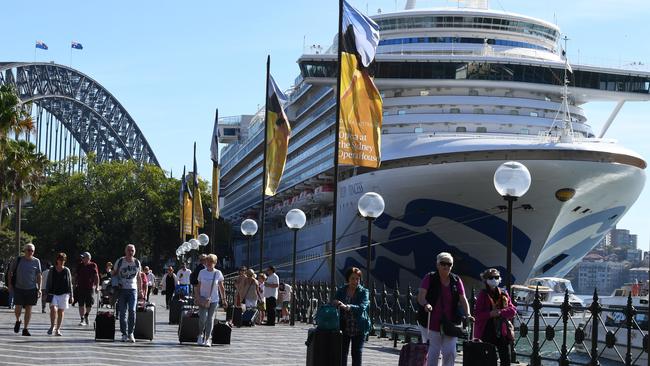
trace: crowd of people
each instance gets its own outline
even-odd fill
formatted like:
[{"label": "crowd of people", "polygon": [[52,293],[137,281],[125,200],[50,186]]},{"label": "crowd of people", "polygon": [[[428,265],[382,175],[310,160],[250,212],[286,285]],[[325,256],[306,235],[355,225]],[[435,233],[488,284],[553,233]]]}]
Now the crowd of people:
[{"label": "crowd of people", "polygon": [[[12,259],[7,270],[7,284],[13,301],[15,318],[14,332],[27,336],[31,335],[29,328],[33,308],[41,298],[42,311],[49,304],[51,325],[46,334],[60,336],[65,310],[77,302],[80,319],[79,326],[87,326],[90,312],[95,303],[95,298],[115,307],[123,342],[135,342],[134,331],[137,304],[148,302],[156,282],[156,277],[148,266],[143,267],[135,255],[135,247],[132,243],[125,247],[124,255],[113,263],[108,262],[102,275],[89,252],[83,252],[74,273],[65,265],[68,259],[66,253],[57,253],[53,266],[43,270],[39,259],[34,256],[35,246],[31,243],[24,246],[24,254]],[[496,268],[487,268],[481,276],[485,287],[478,295],[474,308],[470,309],[462,279],[453,272],[453,256],[444,252],[437,255],[435,270],[425,275],[420,284],[417,299],[420,309],[418,316],[423,341],[428,343],[428,359],[433,366],[441,356],[443,366],[452,366],[455,361],[458,335],[452,330],[465,321],[475,322],[473,338],[496,345],[501,365],[510,364],[510,347],[514,334],[511,320],[516,316],[516,309],[507,293],[499,288],[501,276]],[[202,303],[199,309],[199,344],[209,347],[214,315],[219,304],[227,307],[223,273],[216,268],[217,256],[201,254],[197,267],[192,272],[184,262],[176,273],[170,265],[159,283],[168,308],[174,295],[193,296],[197,303]],[[276,325],[276,308],[281,308],[279,322],[289,322],[292,286],[280,281],[274,266],[269,266],[264,272],[256,273],[252,268],[240,267],[234,282],[234,306],[245,310],[258,309],[257,324],[272,326]],[[354,266],[346,271],[345,284],[339,287],[331,303],[339,309],[343,344],[342,363],[345,363],[350,352],[353,366],[361,365],[363,346],[371,327],[369,312],[369,290],[361,284],[362,271]],[[112,288],[110,295],[104,292]]]}]

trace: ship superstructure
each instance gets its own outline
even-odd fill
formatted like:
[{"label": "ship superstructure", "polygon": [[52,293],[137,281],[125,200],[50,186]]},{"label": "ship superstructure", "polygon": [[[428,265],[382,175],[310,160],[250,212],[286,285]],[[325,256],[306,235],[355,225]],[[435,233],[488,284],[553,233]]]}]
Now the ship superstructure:
[{"label": "ship superstructure", "polygon": [[[382,34],[372,71],[385,103],[382,132],[382,163],[379,169],[343,167],[339,178],[338,241],[337,269],[365,264],[365,240],[365,222],[356,215],[356,202],[363,193],[374,190],[386,199],[386,212],[375,223],[372,279],[392,286],[396,279],[413,281],[431,269],[437,252],[450,251],[456,259],[456,271],[474,280],[485,266],[505,267],[505,201],[495,193],[492,180],[495,169],[506,160],[517,160],[528,166],[533,179],[529,192],[516,203],[513,261],[515,280],[523,281],[530,276],[563,276],[615,225],[638,197],[644,185],[646,162],[642,157],[592,130],[581,106],[590,101],[617,101],[610,122],[626,101],[650,101],[650,72],[578,65],[566,61],[557,25],[526,16],[486,9],[480,0],[472,8],[418,9],[411,0],[404,11],[374,15]],[[280,264],[287,262],[291,248],[290,232],[284,226],[284,215],[290,208],[302,208],[309,220],[300,234],[298,277],[305,279],[329,279],[328,259],[332,204],[334,123],[335,119],[336,43],[323,53],[305,54],[299,58],[300,75],[290,89],[286,112],[293,128],[285,172],[277,194],[266,201],[265,262]],[[222,153],[221,195],[224,199],[222,214],[236,226],[245,217],[259,217],[263,149],[263,109],[254,115],[220,120],[221,142],[229,143]],[[235,259],[238,264],[258,264],[259,258],[247,258],[246,240],[235,243]],[[573,189],[576,195],[564,203],[555,196],[561,189]],[[565,73],[569,82],[565,90]]]}]

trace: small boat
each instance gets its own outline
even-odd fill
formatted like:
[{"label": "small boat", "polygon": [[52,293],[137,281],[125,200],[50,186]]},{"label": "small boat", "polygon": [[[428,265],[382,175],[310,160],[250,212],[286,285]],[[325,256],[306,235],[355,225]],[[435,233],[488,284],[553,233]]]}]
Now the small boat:
[{"label": "small boat", "polygon": [[576,296],[570,281],[562,278],[554,277],[540,277],[528,279],[525,285],[512,285],[513,298],[517,303],[517,308],[520,315],[527,316],[533,312],[532,305],[535,296],[536,288],[539,292],[541,301],[543,306],[540,311],[543,317],[556,318],[561,317],[561,306],[564,301],[566,291],[568,290],[569,298],[569,303],[576,309],[581,309],[572,312],[572,318],[577,314],[581,314],[584,307],[584,303],[582,299]]}]

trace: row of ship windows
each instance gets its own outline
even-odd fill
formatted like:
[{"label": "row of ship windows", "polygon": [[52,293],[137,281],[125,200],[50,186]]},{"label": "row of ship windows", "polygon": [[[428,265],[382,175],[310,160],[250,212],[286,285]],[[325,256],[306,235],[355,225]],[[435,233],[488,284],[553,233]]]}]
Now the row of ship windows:
[{"label": "row of ship windows", "polygon": [[555,41],[559,35],[558,31],[544,26],[532,23],[498,18],[484,17],[439,16],[425,16],[421,17],[415,17],[380,19],[377,22],[381,31],[404,29],[425,28],[464,28],[483,29],[500,30],[540,36],[550,40]]},{"label": "row of ship windows", "polygon": [[490,45],[504,46],[526,48],[553,52],[553,50],[547,48],[524,42],[506,40],[494,39],[463,37],[411,37],[409,38],[387,39],[379,41],[379,46],[388,45],[397,45],[423,43],[439,43],[452,44],[456,43],[469,44],[482,44],[486,43]]},{"label": "row of ship windows", "polygon": [[[454,129],[456,133],[465,133],[469,132],[482,133],[488,133],[487,127],[483,126],[478,126],[472,131],[465,126],[458,126]],[[548,129],[541,129],[537,128],[532,130],[528,128],[522,128],[517,131],[513,129],[505,132],[509,133],[513,133],[525,135],[533,135],[538,133],[544,130],[548,132]],[[387,129],[383,129],[381,134],[388,134],[392,132],[398,133],[404,128],[398,127],[399,128]],[[425,133],[424,128],[420,127],[413,128],[413,133]],[[576,131],[574,132],[582,135],[586,137],[593,137],[593,135],[586,133],[582,131]],[[437,132],[448,133],[453,131],[426,131],[426,133],[435,133]],[[503,132],[505,131],[499,131],[496,133]]]},{"label": "row of ship windows", "polygon": [[[564,70],[550,67],[511,64],[480,62],[433,62],[429,63],[421,62],[378,62],[371,64],[370,71],[377,78],[396,79],[469,80],[484,80],[526,82],[553,85],[562,85]],[[650,90],[650,78],[646,77],[575,70],[569,76],[571,86],[594,89],[613,91],[619,91],[648,94]],[[337,68],[335,61],[303,61],[300,66],[304,77],[336,77]]]}]

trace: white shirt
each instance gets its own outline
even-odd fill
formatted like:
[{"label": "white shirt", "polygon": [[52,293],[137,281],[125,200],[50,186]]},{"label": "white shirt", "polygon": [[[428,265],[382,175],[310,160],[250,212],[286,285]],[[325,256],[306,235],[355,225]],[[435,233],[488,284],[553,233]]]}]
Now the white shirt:
[{"label": "white shirt", "polygon": [[191,270],[187,269],[184,270],[182,269],[177,272],[177,274],[178,280],[180,285],[189,285],[190,283],[190,276],[192,272]]},{"label": "white shirt", "polygon": [[267,286],[270,284],[274,284],[279,286],[279,277],[274,273],[269,276],[265,282],[264,292],[264,296],[265,298],[272,297],[278,298],[278,287],[272,287],[274,288]]},{"label": "white shirt", "polygon": [[155,285],[155,277],[152,272],[151,270],[147,275],[148,285],[150,287]]},{"label": "white shirt", "polygon": [[[199,272],[198,279],[200,286],[200,296],[206,298],[210,298],[210,303],[214,303],[219,301],[219,282],[224,280],[223,274],[220,270],[214,269],[212,271],[208,271],[208,269],[203,269]],[[212,284],[214,279],[214,286]]]},{"label": "white shirt", "polygon": [[291,301],[291,295],[292,289],[290,285],[289,284],[285,284],[284,287],[284,291],[279,291],[279,297],[280,295],[279,301],[282,302],[287,301]]}]

